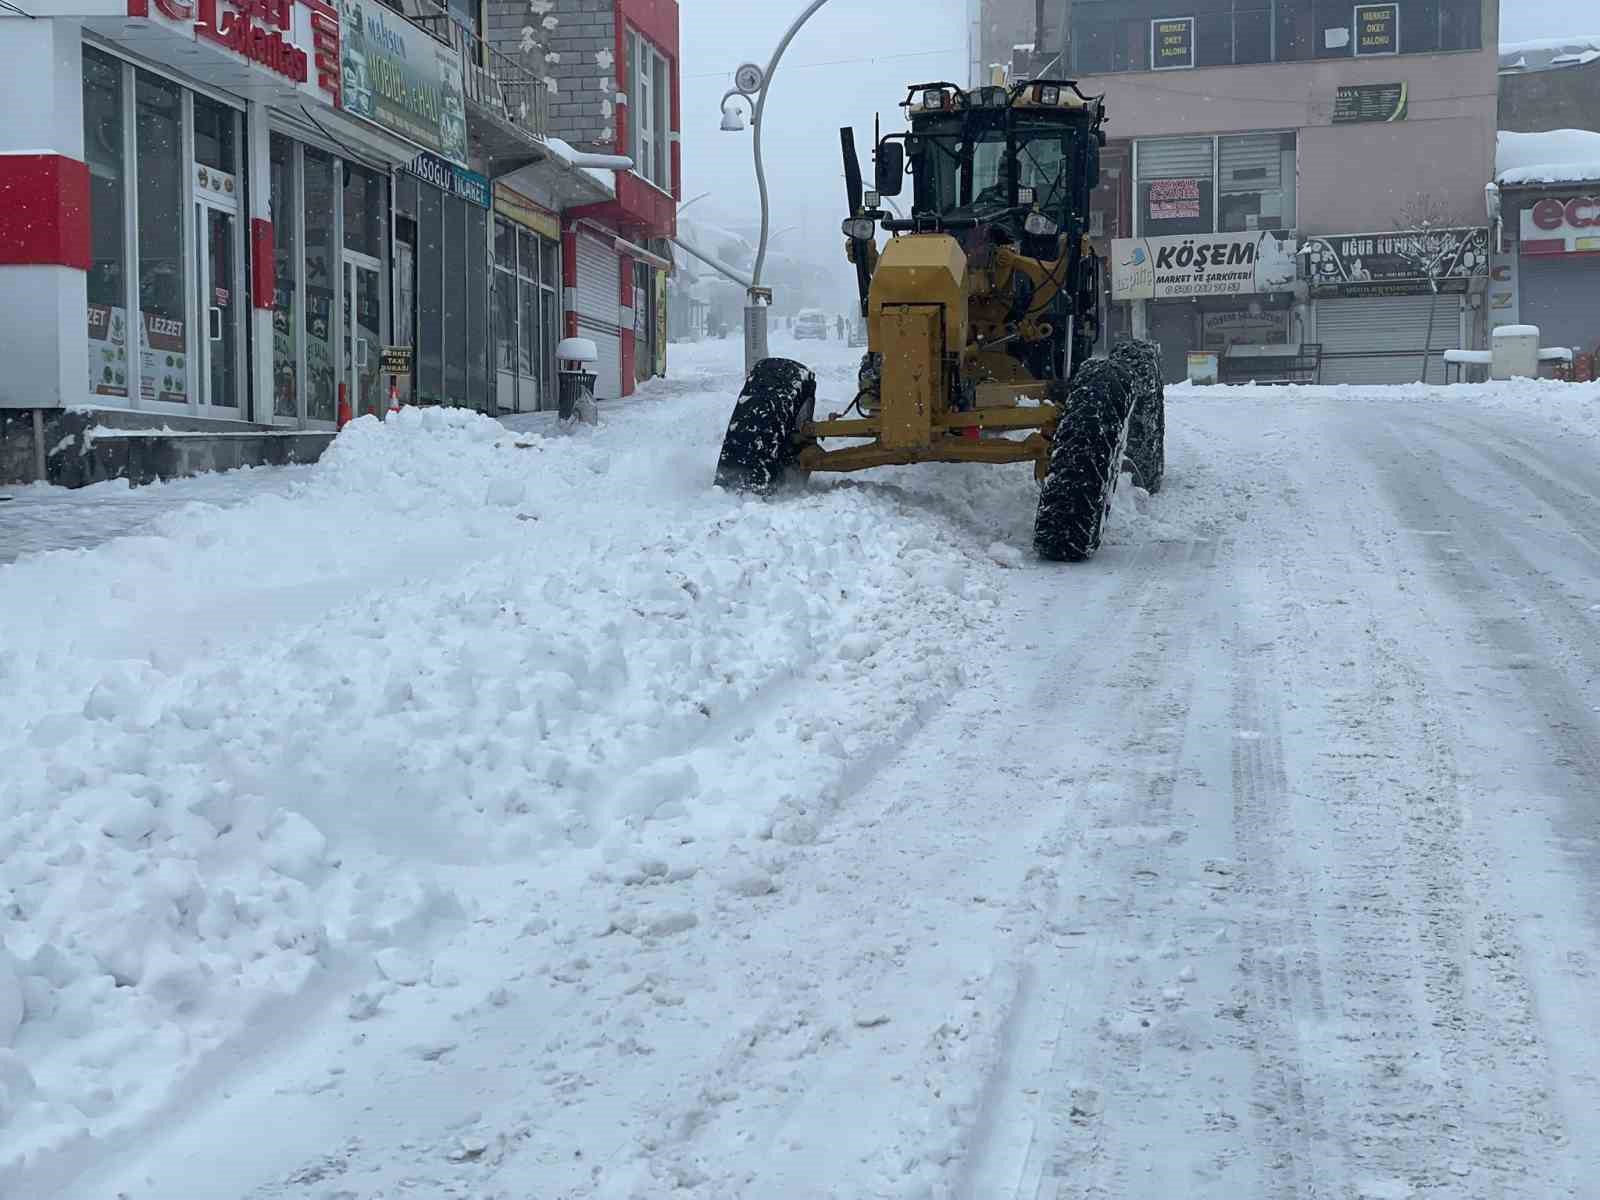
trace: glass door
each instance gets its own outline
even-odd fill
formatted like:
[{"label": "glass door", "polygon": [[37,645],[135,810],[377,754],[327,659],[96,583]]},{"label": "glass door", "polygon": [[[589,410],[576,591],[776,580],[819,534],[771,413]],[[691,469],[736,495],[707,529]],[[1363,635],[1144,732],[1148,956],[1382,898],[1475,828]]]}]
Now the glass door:
[{"label": "glass door", "polygon": [[343,381],[347,387],[352,418],[370,414],[382,416],[388,406],[380,369],[383,340],[382,311],[381,263],[366,256],[346,252],[344,260],[343,299]]},{"label": "glass door", "polygon": [[240,319],[242,307],[238,284],[239,266],[236,244],[237,218],[235,212],[206,202],[196,202],[197,241],[201,251],[196,256],[198,310],[202,314],[200,348],[200,403],[237,412],[240,406]]}]

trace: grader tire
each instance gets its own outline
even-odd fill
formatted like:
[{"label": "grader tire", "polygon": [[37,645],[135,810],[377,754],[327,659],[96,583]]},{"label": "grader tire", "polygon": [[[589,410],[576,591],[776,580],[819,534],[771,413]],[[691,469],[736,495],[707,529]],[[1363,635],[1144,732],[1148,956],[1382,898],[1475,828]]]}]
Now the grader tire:
[{"label": "grader tire", "polygon": [[1133,381],[1124,365],[1108,360],[1094,360],[1084,365],[1066,388],[1058,387],[1052,398],[1061,410],[1037,509],[1034,544],[1039,557],[1054,561],[1080,562],[1091,558],[1100,546],[1104,521],[1123,463],[1133,402]]},{"label": "grader tire", "polygon": [[1152,495],[1160,491],[1164,475],[1164,384],[1161,376],[1159,349],[1149,341],[1134,341],[1120,344],[1111,351],[1110,358],[1127,369],[1133,380],[1135,397],[1129,430],[1126,457],[1133,470],[1136,483]]},{"label": "grader tire", "polygon": [[727,428],[715,476],[717,486],[758,495],[771,495],[786,483],[803,479],[797,461],[801,451],[803,430],[814,418],[816,382],[814,374],[802,364],[788,359],[768,358],[757,363],[746,381]]}]

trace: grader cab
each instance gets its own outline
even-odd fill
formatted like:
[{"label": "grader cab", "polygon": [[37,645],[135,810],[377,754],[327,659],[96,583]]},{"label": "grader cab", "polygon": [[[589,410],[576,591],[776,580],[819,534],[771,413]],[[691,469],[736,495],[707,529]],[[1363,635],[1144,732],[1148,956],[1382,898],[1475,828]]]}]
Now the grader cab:
[{"label": "grader cab", "polygon": [[[801,363],[772,357],[754,365],[730,420],[715,478],[721,486],[766,494],[814,472],[844,472],[918,462],[1032,463],[1041,489],[1035,524],[1035,548],[1045,558],[1078,562],[1096,552],[1114,488],[1126,462],[1143,488],[1158,491],[1164,467],[1164,403],[1155,348],[1143,343],[1124,343],[1103,360],[1091,358],[1100,334],[1100,264],[1088,238],[1089,196],[1097,184],[1105,107],[1069,81],[1037,81],[968,91],[947,82],[915,85],[905,101],[910,130],[880,139],[875,148],[875,191],[864,191],[852,130],[841,130],[850,215],[843,221],[847,257],[855,266],[868,337],[855,399],[843,412],[817,417],[815,376]],[[887,212],[882,200],[901,195],[908,174],[914,191],[906,217]],[[891,235],[880,249],[879,229]]]}]

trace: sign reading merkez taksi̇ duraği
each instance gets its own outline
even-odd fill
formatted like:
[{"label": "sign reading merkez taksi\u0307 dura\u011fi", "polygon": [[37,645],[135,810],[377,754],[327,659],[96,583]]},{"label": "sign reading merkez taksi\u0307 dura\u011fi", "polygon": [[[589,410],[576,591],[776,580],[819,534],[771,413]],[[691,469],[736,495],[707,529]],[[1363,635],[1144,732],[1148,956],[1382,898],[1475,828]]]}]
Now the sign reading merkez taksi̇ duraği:
[{"label": "sign reading merkez taksi\u0307 dura\u011fi", "polygon": [[343,0],[342,83],[341,107],[450,160],[465,164],[468,152],[462,68],[459,50],[443,43],[373,0]]}]

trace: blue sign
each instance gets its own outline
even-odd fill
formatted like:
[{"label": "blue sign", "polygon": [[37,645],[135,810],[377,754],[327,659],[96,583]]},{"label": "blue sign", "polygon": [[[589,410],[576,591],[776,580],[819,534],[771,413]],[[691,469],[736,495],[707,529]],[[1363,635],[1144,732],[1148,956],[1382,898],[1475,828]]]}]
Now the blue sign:
[{"label": "blue sign", "polygon": [[410,172],[439,189],[486,209],[491,208],[491,193],[489,180],[484,176],[429,153],[424,152],[417,155],[407,167]]}]

